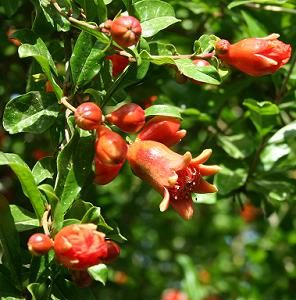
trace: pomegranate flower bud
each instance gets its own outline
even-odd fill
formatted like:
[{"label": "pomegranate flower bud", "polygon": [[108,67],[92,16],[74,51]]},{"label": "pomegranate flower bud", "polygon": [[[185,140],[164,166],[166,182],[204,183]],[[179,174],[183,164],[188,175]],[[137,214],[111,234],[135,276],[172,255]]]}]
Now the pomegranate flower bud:
[{"label": "pomegranate flower bud", "polygon": [[116,165],[124,162],[126,158],[127,150],[127,145],[124,139],[117,133],[109,129],[104,126],[100,126],[97,131],[97,140],[95,146],[95,154],[96,158],[102,162],[103,164],[107,164]]},{"label": "pomegranate flower bud", "polygon": [[173,117],[161,116],[156,116],[147,122],[137,137],[137,140],[151,140],[159,142],[169,147],[170,147],[180,142],[180,141],[186,134],[186,130],[179,130],[181,122],[181,120]]},{"label": "pomegranate flower bud", "polygon": [[160,211],[165,211],[170,204],[176,210],[179,215],[185,219],[190,219],[194,211],[191,193],[212,193],[217,191],[217,188],[202,178],[202,176],[208,176],[217,173],[220,169],[217,165],[207,166],[202,164],[208,160],[212,152],[210,149],[204,150],[200,155],[193,159],[190,152],[187,152],[183,155],[177,154],[161,143],[153,141],[137,141],[129,146],[127,158],[134,174],[151,184],[163,197],[160,207]]},{"label": "pomegranate flower bud", "polygon": [[119,45],[123,47],[129,47],[136,44],[139,40],[142,32],[142,29],[139,20],[134,17],[130,16],[120,16],[112,22],[110,30],[113,40]]},{"label": "pomegranate flower bud", "polygon": [[56,259],[64,266],[70,269],[75,270],[84,270],[94,265],[101,263],[101,258],[106,256],[107,252],[107,246],[105,240],[105,234],[100,232],[96,231],[96,225],[92,224],[75,224],[64,227],[60,230],[55,237],[54,244],[54,248]]},{"label": "pomegranate flower bud", "polygon": [[74,115],[76,124],[81,128],[85,130],[91,130],[95,129],[99,127],[102,121],[102,112],[99,106],[98,106],[94,103],[90,102],[86,102],[77,107],[77,108]]},{"label": "pomegranate flower bud", "polygon": [[123,72],[126,67],[127,67],[129,63],[129,59],[127,57],[117,54],[112,54],[114,55],[107,56],[105,57],[109,60],[111,60],[112,64],[112,73],[113,77],[117,77],[119,74]]},{"label": "pomegranate flower bud", "polygon": [[50,237],[44,234],[40,233],[35,233],[37,234],[33,234],[29,239],[27,244],[28,246],[29,251],[34,255],[38,256],[41,255],[45,255],[53,246],[53,242]]},{"label": "pomegranate flower bud", "polygon": [[230,65],[251,76],[261,76],[274,73],[281,67],[289,61],[291,54],[291,46],[282,42],[283,41],[278,40],[279,34],[272,34],[263,38],[250,38],[244,39],[234,44],[230,44],[227,40],[221,40],[217,42],[215,47],[218,58]]},{"label": "pomegranate flower bud", "polygon": [[145,122],[145,113],[143,109],[138,105],[134,103],[127,103],[129,104],[125,104],[110,114],[107,115],[106,118],[109,122],[115,125],[121,129],[123,131],[129,133],[133,133],[137,132],[144,126]]},{"label": "pomegranate flower bud", "polygon": [[108,240],[107,242],[106,240],[107,248],[107,253],[106,257],[102,258],[102,262],[106,264],[113,262],[119,255],[120,253],[120,247],[114,242],[110,240]]},{"label": "pomegranate flower bud", "polygon": [[109,183],[115,179],[119,173],[120,170],[123,164],[124,163],[114,164],[105,164],[100,161],[96,156],[95,158],[95,178],[94,180],[96,184],[100,185],[104,185]]}]

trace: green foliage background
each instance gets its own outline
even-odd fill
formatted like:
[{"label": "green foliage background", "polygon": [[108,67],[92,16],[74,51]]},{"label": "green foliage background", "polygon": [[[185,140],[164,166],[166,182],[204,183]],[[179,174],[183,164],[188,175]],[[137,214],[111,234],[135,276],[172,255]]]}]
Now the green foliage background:
[{"label": "green foliage background", "polygon": [[[51,270],[55,283],[55,299],[159,299],[166,288],[176,288],[185,292],[191,300],[205,299],[209,296],[217,296],[211,299],[270,300],[274,299],[289,300],[295,299],[296,289],[296,223],[295,219],[296,161],[296,111],[295,92],[296,82],[295,57],[294,50],[291,62],[271,76],[253,78],[232,69],[220,85],[195,85],[189,81],[183,85],[176,83],[173,69],[163,65],[151,64],[148,73],[136,83],[125,81],[114,95],[114,103],[128,98],[137,103],[153,95],[159,96],[154,104],[171,104],[179,107],[183,118],[182,127],[189,133],[175,149],[180,153],[190,150],[196,156],[204,149],[213,148],[213,154],[210,163],[219,165],[224,169],[213,179],[219,190],[216,195],[196,196],[196,213],[190,221],[183,221],[172,209],[162,214],[158,209],[160,196],[131,173],[129,166],[125,165],[119,177],[113,182],[103,187],[85,183],[91,174],[81,174],[73,192],[87,203],[92,215],[88,221],[96,220],[107,232],[110,224],[116,223],[127,240],[121,244],[122,253],[119,259],[108,267],[109,278],[105,286],[98,283],[87,289],[79,289],[70,283],[66,272]],[[27,166],[14,155],[0,154],[1,174],[0,236],[4,254],[6,244],[11,257],[3,256],[0,268],[0,299],[25,299],[24,286],[30,285],[30,292],[34,299],[44,299],[44,286],[51,285],[45,275],[38,273],[47,262],[30,256],[26,249],[26,241],[39,224],[35,217],[42,214],[41,202],[53,196],[50,184],[54,171],[51,159],[42,159],[42,166],[36,164],[39,149],[56,158],[60,137],[57,128],[65,125],[58,108],[43,91],[45,81],[32,81],[32,74],[45,73],[49,78],[53,74],[63,74],[63,57],[67,54],[66,37],[77,38],[79,30],[69,32],[70,24],[62,18],[44,19],[48,15],[39,11],[37,17],[33,12],[38,1],[2,0],[0,4],[1,24],[0,47],[0,78],[1,116],[9,100],[30,90],[37,91],[31,98],[47,110],[46,127],[41,129],[30,124],[21,131],[11,125],[22,118],[22,106],[18,104],[10,110],[11,116],[6,118],[6,126],[10,133],[1,128],[0,137],[1,152],[18,154]],[[271,33],[279,33],[283,41],[296,47],[296,1],[194,1],[164,1],[171,5],[180,21],[148,38],[152,50],[153,43],[173,44],[181,54],[192,53],[192,46],[203,34],[214,35],[232,42],[251,36],[262,37]],[[56,193],[70,207],[72,199],[62,188],[75,172],[67,151],[90,169],[92,151],[89,147],[92,137],[81,132],[72,135],[73,142],[59,156],[61,173],[67,177],[60,176]],[[10,27],[32,29],[36,35],[22,33],[23,38],[36,40],[40,36],[49,50],[58,69],[49,62],[43,69],[30,58],[19,59],[17,47],[8,40],[6,33]],[[122,9],[132,12],[139,1],[89,1],[108,8],[97,14],[89,7],[88,20],[100,24],[107,17],[112,18]],[[249,201],[263,212],[253,222],[245,222],[240,214],[243,205]],[[90,44],[94,62],[102,60],[100,45]],[[65,219],[82,219],[81,210],[75,206]],[[63,221],[63,213],[57,208],[55,218],[57,231]],[[89,81],[86,76],[74,78],[77,89]],[[23,186],[31,186],[25,193],[32,201],[33,209],[21,189],[20,181]],[[118,272],[124,272],[127,280],[118,283]],[[23,49],[22,57],[26,57],[32,49]],[[28,167],[33,168],[33,176],[27,175]],[[98,68],[91,69],[97,74],[105,71]],[[61,6],[71,1],[59,1]],[[31,270],[20,265],[26,265],[31,264]],[[45,118],[42,113],[34,118]],[[24,213],[19,212],[19,207],[25,209]],[[76,148],[78,139],[83,140]],[[61,92],[56,86],[56,95]],[[76,1],[84,6],[84,1]]]}]

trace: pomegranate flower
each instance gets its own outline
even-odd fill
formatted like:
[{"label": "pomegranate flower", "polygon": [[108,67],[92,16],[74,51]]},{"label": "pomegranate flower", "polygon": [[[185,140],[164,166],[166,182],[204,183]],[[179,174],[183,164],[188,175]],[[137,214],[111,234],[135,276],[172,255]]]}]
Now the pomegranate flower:
[{"label": "pomegranate flower", "polygon": [[171,150],[166,146],[157,141],[137,141],[129,146],[127,157],[134,174],[150,184],[164,197],[160,204],[160,211],[166,211],[170,204],[177,212],[180,216],[187,220],[191,218],[194,212],[193,204],[191,194],[194,193],[209,193],[216,192],[217,188],[213,185],[207,182],[202,176],[208,176],[217,173],[220,169],[217,165],[207,166],[203,164],[208,160],[212,152],[210,149],[204,150],[200,155],[193,159],[190,152],[186,152],[183,156]]},{"label": "pomegranate flower", "polygon": [[216,43],[216,52],[219,59],[228,64],[251,76],[261,76],[274,73],[281,67],[289,61],[291,54],[291,46],[282,42],[283,41],[278,40],[279,35],[274,33],[262,38],[250,38],[244,39],[234,44],[230,44],[227,40],[221,40]]},{"label": "pomegranate flower", "polygon": [[55,237],[54,242],[54,249],[56,258],[61,264],[70,269],[75,270],[84,270],[91,266],[101,263],[102,258],[107,256],[108,252],[107,245],[105,239],[105,235],[101,232],[96,231],[96,225],[92,224],[75,224],[64,227],[60,230]]}]

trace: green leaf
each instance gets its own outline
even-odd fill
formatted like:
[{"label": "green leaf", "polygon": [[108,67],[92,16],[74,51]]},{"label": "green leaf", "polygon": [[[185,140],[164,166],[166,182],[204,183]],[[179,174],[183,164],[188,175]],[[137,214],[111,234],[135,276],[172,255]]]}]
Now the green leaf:
[{"label": "green leaf", "polygon": [[194,64],[192,60],[185,58],[187,59],[177,59],[176,58],[175,63],[179,71],[185,76],[198,81],[216,85],[220,84],[221,80],[219,75],[216,69],[212,66],[205,66],[201,67]]},{"label": "green leaf", "polygon": [[88,20],[93,21],[94,21],[97,19],[98,16],[99,20],[99,24],[100,23],[104,22],[107,18],[107,12],[106,3],[102,0],[84,1],[86,0],[76,0],[76,2],[78,2],[83,9],[86,15]]},{"label": "green leaf", "polygon": [[13,0],[15,1],[7,0],[2,0],[1,3],[2,7],[3,6],[5,14],[9,17],[11,17],[20,7],[23,3],[23,0]]},{"label": "green leaf", "polygon": [[250,118],[260,135],[263,136],[272,130],[273,126],[274,128],[276,118],[279,113],[279,109],[277,105],[268,101],[257,102],[256,100],[251,99],[248,99],[244,100],[243,105],[247,107],[249,110],[250,114]]},{"label": "green leaf", "polygon": [[64,213],[69,209],[73,202],[78,196],[82,188],[87,181],[88,176],[90,175],[93,158],[93,142],[93,136],[87,131],[76,129],[70,141],[59,154],[57,160],[57,171],[58,169],[57,181],[55,191],[60,200],[56,208],[54,222],[56,222],[54,227],[58,228],[62,225]]},{"label": "green leaf", "polygon": [[4,197],[0,196],[0,239],[2,247],[3,255],[2,262],[6,268],[10,271],[11,277],[16,287],[21,288],[21,265],[22,267],[21,258],[21,253],[19,241],[19,237],[15,227],[14,220],[11,214],[8,201]]},{"label": "green leaf", "polygon": [[215,176],[214,184],[216,185],[218,189],[218,193],[222,195],[226,195],[235,190],[239,188],[245,184],[247,177],[247,170],[241,168],[235,169],[229,169],[225,166],[221,166],[222,168],[220,172]]},{"label": "green leaf", "polygon": [[90,275],[95,281],[98,281],[101,282],[104,286],[108,278],[108,269],[106,265],[104,264],[99,264],[94,266],[93,266],[87,269],[87,270]]},{"label": "green leaf", "polygon": [[99,72],[101,67],[100,61],[102,60],[105,54],[103,50],[105,45],[95,40],[93,36],[83,31],[79,36],[74,48],[70,61],[71,68],[73,80],[75,85],[75,90],[91,81]]},{"label": "green leaf", "polygon": [[60,201],[55,192],[53,187],[51,185],[47,184],[41,184],[43,185],[39,185],[38,188],[46,198],[47,201],[50,205],[52,210],[54,211],[57,204]]},{"label": "green leaf", "polygon": [[46,179],[53,179],[53,176],[55,172],[54,167],[54,158],[52,157],[47,157],[43,158],[36,163],[32,170],[32,173],[35,179],[36,184],[38,185],[39,184]]},{"label": "green leaf", "polygon": [[112,232],[113,228],[108,225],[105,221],[102,215],[101,216],[101,211],[100,207],[98,207],[92,206],[84,215],[81,220],[81,223],[92,223],[104,228],[104,229],[111,230]]},{"label": "green leaf", "polygon": [[236,159],[243,159],[249,156],[255,151],[256,147],[256,143],[252,137],[248,135],[244,134],[236,134],[238,135],[228,136],[218,136],[218,143],[223,149],[227,154]]},{"label": "green leaf", "polygon": [[180,119],[182,119],[179,108],[171,105],[153,105],[151,106],[145,110],[145,117],[154,116],[165,116],[174,117]]},{"label": "green leaf", "polygon": [[[273,166],[277,164],[281,158],[285,157],[294,152],[294,148],[289,145],[289,140],[295,140],[296,134],[296,121],[290,123],[279,130],[268,140],[265,147],[260,155],[260,159],[263,164],[265,170],[270,170]],[[290,166],[293,168],[293,165]]]},{"label": "green leaf", "polygon": [[2,263],[2,265],[0,265],[0,290],[1,300],[3,299],[4,300],[22,299],[20,293],[14,286],[11,279],[11,274],[8,269],[5,268]]},{"label": "green leaf", "polygon": [[260,24],[258,20],[253,17],[249,14],[244,11],[241,12],[241,13],[247,25],[248,29],[248,34],[249,36],[262,37],[269,35],[267,31],[262,24]]},{"label": "green leaf", "polygon": [[192,199],[195,203],[200,204],[207,204],[212,205],[210,204],[215,204],[217,200],[216,194],[214,193],[203,194],[193,193],[192,195]]},{"label": "green leaf", "polygon": [[154,41],[149,43],[150,51],[151,54],[155,55],[166,56],[175,55],[178,53],[177,50],[174,45],[162,43],[158,41]]},{"label": "green leaf", "polygon": [[34,215],[34,214],[27,210],[23,208],[16,205],[10,205],[11,214],[14,220],[15,226],[17,231],[20,232],[32,229],[40,226],[39,222]]},{"label": "green leaf", "polygon": [[214,35],[210,35],[204,34],[198,40],[194,42],[194,52],[197,54],[203,54],[211,52],[214,49],[216,42],[220,39]]},{"label": "green leaf", "polygon": [[41,195],[35,183],[35,181],[30,169],[22,159],[18,155],[14,154],[0,152],[0,165],[8,165],[14,172],[17,176],[21,184],[24,193],[30,200],[36,215],[40,221],[42,217],[45,209],[45,207]]},{"label": "green leaf", "polygon": [[41,67],[51,84],[58,99],[60,99],[61,98],[63,93],[62,90],[56,82],[54,78],[53,77],[52,72],[56,75],[57,75],[57,71],[53,60],[45,44],[42,40],[41,38],[36,38],[32,44],[23,44],[18,48],[19,56],[22,58],[30,57],[34,57],[37,60]]},{"label": "green leaf", "polygon": [[266,4],[276,4],[278,5],[283,4],[287,2],[287,0],[254,0],[239,0],[237,1],[233,1],[229,4],[227,5],[228,9],[231,9],[238,6],[251,3]]},{"label": "green leaf", "polygon": [[6,130],[11,134],[23,132],[28,132],[36,134],[42,133],[52,126],[56,120],[59,114],[60,106],[55,100],[54,96],[50,93],[46,93],[37,91],[33,91],[26,94],[17,97],[9,101],[6,106],[4,111],[3,118],[3,125]]},{"label": "green leaf", "polygon": [[[52,2],[46,0],[46,2],[42,1],[41,0],[40,7],[44,15],[46,20],[55,30],[65,32],[69,31],[71,27],[71,23],[67,20],[67,18],[60,14],[51,3]],[[65,7],[66,3],[65,1],[59,1],[59,3],[61,7]]]},{"label": "green leaf", "polygon": [[170,4],[163,1],[155,0],[142,0],[144,1],[139,1],[134,4],[135,10],[140,20],[141,20],[142,34],[143,37],[150,37],[154,35],[160,31],[177,22],[182,21],[174,17],[176,16],[173,8]]},{"label": "green leaf", "polygon": [[32,297],[32,300],[35,300],[48,299],[48,298],[50,291],[48,288],[47,284],[44,282],[42,283],[32,283],[27,286],[27,288],[30,293]]}]

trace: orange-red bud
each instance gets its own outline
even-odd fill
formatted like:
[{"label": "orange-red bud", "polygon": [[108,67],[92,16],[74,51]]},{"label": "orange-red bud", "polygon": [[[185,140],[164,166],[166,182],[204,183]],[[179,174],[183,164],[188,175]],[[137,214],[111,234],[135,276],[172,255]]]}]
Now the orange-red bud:
[{"label": "orange-red bud", "polygon": [[97,131],[97,140],[95,146],[95,155],[98,160],[104,164],[116,165],[124,162],[126,157],[127,151],[127,144],[123,138],[117,133],[111,130],[104,126],[100,126]]},{"label": "orange-red bud", "polygon": [[92,102],[86,102],[77,107],[77,108],[74,115],[76,124],[81,128],[85,130],[91,130],[95,129],[99,127],[102,121],[102,112],[99,106]]},{"label": "orange-red bud", "polygon": [[109,60],[111,60],[112,64],[112,73],[113,77],[116,77],[123,72],[123,70],[127,67],[129,63],[129,59],[125,56],[124,56],[117,54],[112,54],[114,55],[107,56],[105,57]]},{"label": "orange-red bud", "polygon": [[127,103],[129,104],[125,104],[116,110],[106,116],[106,119],[111,123],[115,125],[121,129],[123,131],[129,133],[133,133],[137,132],[144,126],[145,122],[145,113],[143,109],[138,105],[134,103]]},{"label": "orange-red bud", "polygon": [[96,225],[92,224],[75,224],[64,227],[60,230],[55,237],[54,244],[54,248],[56,259],[64,266],[70,269],[75,270],[84,270],[94,265],[101,263],[101,258],[106,256],[107,252],[107,246],[105,240],[105,235],[101,232],[96,231]]},{"label": "orange-red bud", "polygon": [[289,61],[291,54],[291,46],[282,42],[283,41],[278,40],[279,34],[272,34],[263,38],[250,38],[244,39],[234,44],[230,44],[227,40],[221,40],[217,42],[215,48],[218,58],[226,63],[251,76],[261,76],[274,73],[285,64]]},{"label": "orange-red bud", "polygon": [[95,157],[95,178],[94,180],[96,184],[103,185],[107,184],[114,180],[117,176],[119,172],[122,167],[123,163],[115,164],[106,164],[102,163],[99,159]]},{"label": "orange-red bud", "polygon": [[44,234],[40,233],[35,233],[37,234],[33,234],[29,239],[27,244],[28,246],[29,251],[34,255],[43,255],[47,253],[53,246],[53,242],[50,237]]},{"label": "orange-red bud", "polygon": [[156,116],[147,122],[137,137],[137,140],[151,140],[159,142],[169,147],[170,147],[180,142],[180,141],[186,134],[186,130],[179,130],[180,128],[181,120],[173,117],[163,116]]},{"label": "orange-red bud", "polygon": [[129,16],[120,16],[112,22],[110,31],[113,39],[117,44],[123,47],[128,47],[136,44],[140,38],[142,31],[142,29],[139,20],[138,21],[135,17]]},{"label": "orange-red bud", "polygon": [[168,289],[164,291],[162,295],[161,300],[188,300],[188,298],[186,294],[182,292],[177,289]]}]

